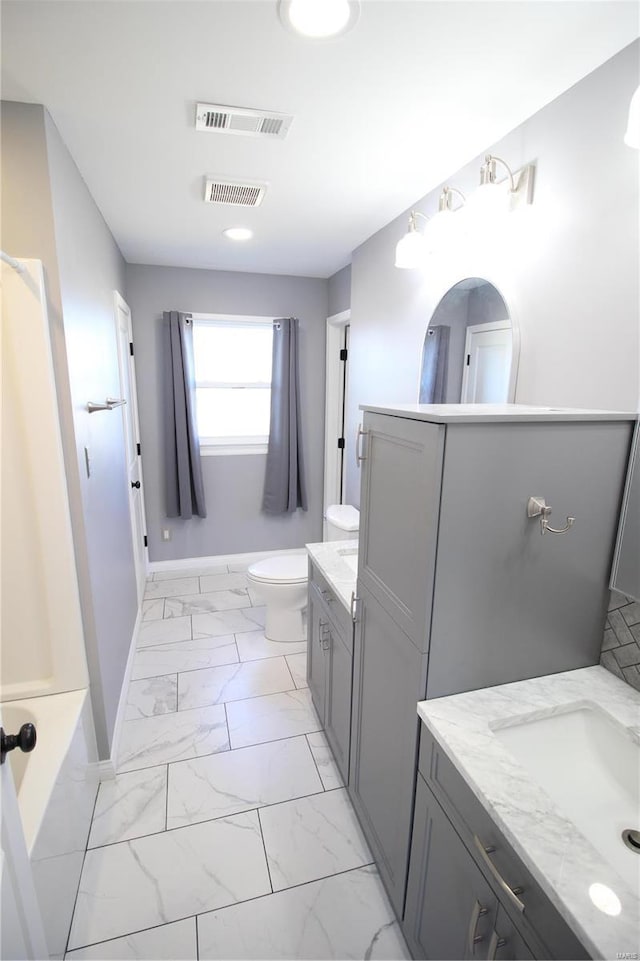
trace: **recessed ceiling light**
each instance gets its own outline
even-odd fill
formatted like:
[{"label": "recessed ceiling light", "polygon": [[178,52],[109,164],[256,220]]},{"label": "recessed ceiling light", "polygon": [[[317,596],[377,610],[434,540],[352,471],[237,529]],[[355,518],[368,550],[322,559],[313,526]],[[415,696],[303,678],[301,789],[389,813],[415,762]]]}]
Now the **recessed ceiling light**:
[{"label": "recessed ceiling light", "polygon": [[352,28],[358,19],[360,6],[359,0],[279,0],[278,6],[280,19],[285,27],[292,32],[313,39],[331,39],[343,34]]},{"label": "recessed ceiling light", "polygon": [[240,241],[245,241],[251,239],[253,235],[253,231],[251,229],[244,227],[230,227],[223,231],[224,236],[231,240]]}]

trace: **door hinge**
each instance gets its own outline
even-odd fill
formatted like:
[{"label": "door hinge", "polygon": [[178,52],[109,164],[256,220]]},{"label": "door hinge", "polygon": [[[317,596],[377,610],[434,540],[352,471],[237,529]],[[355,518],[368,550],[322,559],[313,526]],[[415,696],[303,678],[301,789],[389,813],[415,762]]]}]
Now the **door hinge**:
[{"label": "door hinge", "polygon": [[141,444],[139,443],[136,444],[137,451],[137,455],[141,456]]},{"label": "door hinge", "polygon": [[147,547],[148,545],[148,537],[145,533],[143,540],[144,540],[144,546]]},{"label": "door hinge", "polygon": [[466,358],[466,366],[469,366],[470,364],[471,355],[469,353]]},{"label": "door hinge", "polygon": [[337,441],[338,450],[339,449],[344,449],[345,447],[345,438],[343,437],[339,437]]},{"label": "door hinge", "polygon": [[130,355],[133,356],[134,354],[134,346],[132,342],[129,343]]},{"label": "door hinge", "polygon": [[340,361],[346,361],[348,357],[348,349],[343,347],[340,351],[340,358],[339,356]]}]

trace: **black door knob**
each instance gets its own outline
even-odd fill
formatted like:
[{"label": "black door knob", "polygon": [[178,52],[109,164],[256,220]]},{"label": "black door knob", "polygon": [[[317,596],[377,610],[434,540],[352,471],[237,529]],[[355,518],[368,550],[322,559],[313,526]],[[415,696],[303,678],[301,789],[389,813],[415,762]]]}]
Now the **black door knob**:
[{"label": "black door knob", "polygon": [[34,725],[30,723],[25,723],[21,727],[17,735],[6,735],[3,729],[0,727],[0,763],[4,763],[6,754],[11,751],[17,748],[26,753],[30,752],[35,748],[37,739],[36,729]]},{"label": "black door knob", "polygon": [[138,480],[134,482],[131,482],[131,487],[136,489],[140,489],[141,485],[141,482]]}]

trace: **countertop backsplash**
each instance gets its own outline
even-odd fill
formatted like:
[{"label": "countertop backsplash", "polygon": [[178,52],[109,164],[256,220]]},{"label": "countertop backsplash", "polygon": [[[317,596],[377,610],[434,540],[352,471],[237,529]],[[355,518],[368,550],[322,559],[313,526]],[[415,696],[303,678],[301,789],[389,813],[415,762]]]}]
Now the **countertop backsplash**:
[{"label": "countertop backsplash", "polygon": [[640,603],[616,591],[611,591],[609,607],[602,644],[600,664],[640,692]]}]

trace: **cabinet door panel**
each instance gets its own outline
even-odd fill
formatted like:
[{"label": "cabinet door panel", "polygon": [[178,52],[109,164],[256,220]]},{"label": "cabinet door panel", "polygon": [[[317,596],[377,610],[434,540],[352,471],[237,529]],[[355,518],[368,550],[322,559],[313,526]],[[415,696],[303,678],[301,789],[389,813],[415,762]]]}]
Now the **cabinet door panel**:
[{"label": "cabinet door panel", "polygon": [[[428,698],[436,697],[594,665],[599,661],[608,597],[608,581],[630,437],[630,423],[465,424],[448,426],[431,636]],[[539,518],[527,518],[527,500],[531,496],[544,496],[553,509],[550,524],[557,529],[565,526],[567,514],[577,519],[567,534],[541,536]]]},{"label": "cabinet door panel", "polygon": [[348,778],[349,750],[351,731],[352,663],[352,658],[337,631],[329,625],[329,647],[326,653],[328,665],[326,696],[325,732],[339,769],[346,783]]},{"label": "cabinet door panel", "polygon": [[307,628],[308,632],[307,651],[307,679],[313,702],[319,717],[324,726],[325,710],[326,660],[322,646],[323,634],[326,630],[326,616],[323,617],[322,605],[317,596],[317,590],[314,585],[310,583],[308,598],[308,613]]},{"label": "cabinet door panel", "polygon": [[498,903],[494,894],[423,779],[419,775],[417,784],[414,828],[406,909],[403,927],[415,957],[427,959],[485,959],[496,922]]},{"label": "cabinet door panel", "polygon": [[499,907],[496,922],[489,941],[489,956],[499,961],[533,961],[534,955],[515,926],[502,907]]},{"label": "cabinet door panel", "polygon": [[430,617],[433,575],[435,560],[445,427],[394,417],[367,413],[365,417],[366,436],[361,495],[361,526],[359,548],[359,582],[374,594],[396,622],[420,650],[427,650],[426,627]]},{"label": "cabinet door panel", "polygon": [[426,655],[421,654],[380,605],[366,590],[360,589],[361,604],[354,645],[354,691],[349,790],[364,831],[373,850],[386,888],[398,914],[402,914],[406,884],[416,766],[418,724],[415,703],[425,695]]}]

